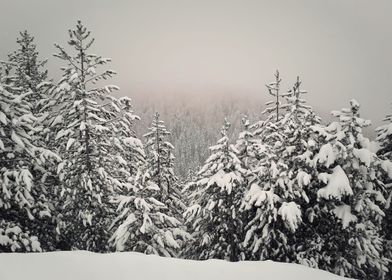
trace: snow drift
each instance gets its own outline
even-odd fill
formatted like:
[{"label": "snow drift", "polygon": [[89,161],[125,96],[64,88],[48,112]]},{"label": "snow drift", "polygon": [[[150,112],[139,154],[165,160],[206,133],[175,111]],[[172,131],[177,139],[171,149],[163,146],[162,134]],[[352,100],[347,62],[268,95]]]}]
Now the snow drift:
[{"label": "snow drift", "polygon": [[346,279],[327,272],[295,264],[276,263],[271,261],[257,262],[242,262],[232,263],[220,260],[194,261],[161,257],[136,253],[97,254],[84,251],[63,252],[19,254],[15,253],[5,254],[0,254],[0,280],[17,280],[21,279],[38,280],[62,280],[69,279],[76,280],[80,279],[87,280],[114,279],[118,280],[127,279],[145,280],[149,279],[172,280],[179,279],[184,280],[201,279],[205,280],[212,279],[271,279],[275,280],[286,279],[299,279],[303,280],[312,279],[322,280],[337,279]]}]

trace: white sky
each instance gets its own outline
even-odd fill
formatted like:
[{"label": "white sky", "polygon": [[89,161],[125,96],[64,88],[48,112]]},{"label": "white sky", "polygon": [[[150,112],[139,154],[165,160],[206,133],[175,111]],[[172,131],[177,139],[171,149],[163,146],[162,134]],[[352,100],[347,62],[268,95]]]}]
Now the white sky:
[{"label": "white sky", "polygon": [[243,94],[249,99],[253,95],[266,94],[264,84],[272,80],[275,69],[279,69],[284,80],[283,86],[288,87],[298,75],[302,76],[304,88],[310,92],[308,100],[311,105],[325,112],[345,107],[350,99],[355,97],[362,105],[363,115],[378,125],[386,113],[392,111],[392,19],[392,1],[338,0],[321,1],[309,0],[285,1],[217,0],[140,0],[126,1],[70,0],[66,1],[52,0],[0,0],[0,60],[16,47],[15,41],[18,31],[27,29],[34,35],[42,55],[49,58],[49,70],[55,75],[61,65],[51,55],[55,50],[52,43],[66,44],[67,30],[75,25],[77,19],[81,19],[93,32],[96,38],[94,52],[114,59],[111,67],[120,73],[113,82],[121,87],[123,95],[135,96],[174,93],[185,95],[191,94],[212,94],[224,91]]}]

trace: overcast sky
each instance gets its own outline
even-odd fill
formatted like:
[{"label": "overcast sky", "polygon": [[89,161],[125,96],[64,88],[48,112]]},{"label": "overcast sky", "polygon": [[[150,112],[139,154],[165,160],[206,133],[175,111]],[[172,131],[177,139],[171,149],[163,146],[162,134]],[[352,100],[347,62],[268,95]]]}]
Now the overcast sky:
[{"label": "overcast sky", "polygon": [[324,111],[329,111],[346,106],[351,98],[356,98],[362,105],[364,117],[371,118],[377,126],[386,113],[392,111],[392,1],[332,0],[327,1],[303,0],[292,1],[208,0],[189,1],[185,0],[95,1],[79,0],[58,1],[52,0],[0,0],[0,60],[16,47],[15,40],[18,31],[27,29],[34,35],[42,55],[49,58],[49,69],[55,76],[60,65],[51,55],[54,51],[53,42],[65,45],[67,38],[67,30],[75,25],[77,19],[81,19],[93,32],[97,40],[93,52],[114,59],[111,68],[120,72],[114,82],[120,86],[123,95],[136,96],[173,92],[184,95],[195,94],[214,94],[221,92],[245,94],[246,98],[266,93],[264,84],[272,80],[275,69],[279,69],[284,80],[283,87],[288,88],[298,74],[302,77],[304,88],[310,92],[308,99],[310,104]]}]

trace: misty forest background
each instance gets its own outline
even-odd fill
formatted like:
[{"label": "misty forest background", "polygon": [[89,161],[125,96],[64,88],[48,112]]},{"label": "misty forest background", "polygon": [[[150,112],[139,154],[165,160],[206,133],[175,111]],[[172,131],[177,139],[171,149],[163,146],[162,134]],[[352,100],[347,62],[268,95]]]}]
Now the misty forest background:
[{"label": "misty forest background", "polygon": [[[360,104],[354,100],[348,101],[345,108],[328,116],[307,105],[301,79],[297,76],[287,91],[283,86],[279,72],[275,73],[260,100],[224,95],[201,101],[196,97],[178,102],[175,96],[152,97],[133,107],[133,101],[109,80],[117,73],[106,66],[111,60],[89,52],[95,41],[83,23],[79,22],[70,32],[67,46],[55,45],[56,55],[62,76],[58,82],[51,78],[37,49],[34,37],[26,31],[19,34],[16,48],[0,65],[0,252],[36,252],[60,250],[88,250],[98,252],[135,251],[164,256],[197,259],[219,258],[232,261],[247,260],[268,260],[299,263],[345,276],[363,279],[390,279],[391,241],[392,117],[386,112],[385,124],[373,130],[369,129],[370,121],[360,118]],[[264,99],[272,100],[264,106]]]}]

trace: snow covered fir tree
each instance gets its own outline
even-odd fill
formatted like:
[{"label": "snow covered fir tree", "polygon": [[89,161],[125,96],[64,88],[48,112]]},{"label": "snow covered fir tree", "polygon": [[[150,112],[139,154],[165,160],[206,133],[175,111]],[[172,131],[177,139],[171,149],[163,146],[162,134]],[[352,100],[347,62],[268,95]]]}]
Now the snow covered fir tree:
[{"label": "snow covered fir tree", "polygon": [[75,29],[69,31],[69,39],[68,44],[71,52],[56,44],[58,52],[55,56],[62,60],[65,65],[62,69],[63,75],[59,82],[53,86],[50,92],[49,101],[45,107],[49,112],[45,123],[49,128],[46,139],[48,147],[58,153],[62,160],[55,171],[58,179],[58,187],[55,191],[56,195],[58,215],[58,223],[57,230],[60,240],[70,248],[98,251],[103,252],[108,250],[108,240],[110,236],[108,228],[114,216],[114,205],[110,203],[111,197],[116,194],[116,190],[123,187],[122,183],[127,178],[118,178],[117,166],[119,158],[115,156],[117,151],[113,149],[113,134],[120,136],[116,120],[121,113],[118,100],[111,96],[113,91],[118,90],[118,86],[110,85],[96,86],[100,81],[109,79],[116,73],[112,70],[104,70],[100,72],[100,68],[111,60],[88,52],[94,41],[86,27],[79,21]]},{"label": "snow covered fir tree", "polygon": [[220,115],[213,110],[195,119],[189,107],[174,110],[171,115],[164,111],[159,114],[153,105],[146,110],[139,109],[128,95],[110,82],[117,72],[106,67],[112,60],[93,53],[93,49],[99,49],[90,31],[80,21],[68,32],[67,47],[56,44],[53,62],[60,69],[59,74],[47,72],[46,61],[38,52],[34,37],[25,30],[18,35],[16,49],[0,62],[0,252],[44,252],[60,250],[86,250],[98,252],[132,251],[163,256],[197,260],[222,259],[229,261],[273,261],[297,263],[357,279],[392,279],[392,116],[386,112],[385,124],[372,131],[371,122],[361,116],[359,103],[352,98],[348,108],[333,112],[331,121],[321,119],[322,113],[311,107],[305,99],[307,92],[298,76],[289,90],[284,89],[281,75],[277,70],[273,82],[266,85],[266,97],[271,97],[264,110],[241,113],[234,102],[225,100],[215,106],[227,116],[220,131],[215,123]]},{"label": "snow covered fir tree", "polygon": [[147,154],[139,153],[142,157],[141,164],[135,169],[136,173],[130,175],[129,186],[126,193],[115,198],[115,203],[118,203],[117,211],[120,213],[114,221],[112,227],[117,227],[109,241],[117,251],[136,251],[151,254],[155,254],[170,257],[178,257],[183,247],[191,237],[186,231],[183,225],[181,213],[183,207],[179,197],[180,193],[177,189],[176,180],[173,169],[173,163],[174,157],[172,153],[173,147],[169,142],[165,141],[165,137],[169,134],[163,122],[159,117],[159,113],[155,113],[149,132],[144,135],[146,139],[145,149],[147,150]]},{"label": "snow covered fir tree", "polygon": [[191,188],[194,190],[192,194],[193,205],[188,208],[184,214],[186,220],[189,225],[189,231],[193,233],[193,240],[185,255],[192,258],[201,259],[218,258],[233,261],[244,260],[245,256],[241,242],[243,238],[243,227],[242,214],[240,210],[241,203],[246,184],[246,180],[247,170],[243,168],[242,164],[238,156],[239,152],[231,143],[226,133],[231,126],[226,119],[221,131],[221,137],[215,146],[210,147],[212,155],[207,159],[205,164],[197,174],[195,182],[191,182],[187,188]]}]

